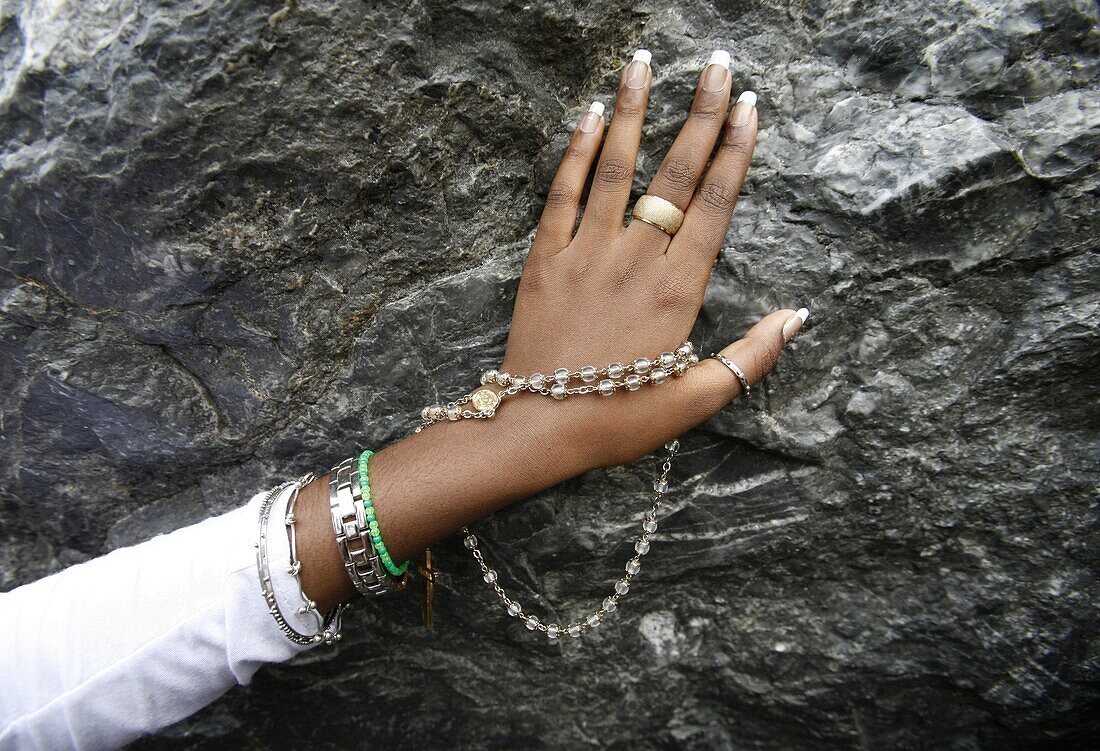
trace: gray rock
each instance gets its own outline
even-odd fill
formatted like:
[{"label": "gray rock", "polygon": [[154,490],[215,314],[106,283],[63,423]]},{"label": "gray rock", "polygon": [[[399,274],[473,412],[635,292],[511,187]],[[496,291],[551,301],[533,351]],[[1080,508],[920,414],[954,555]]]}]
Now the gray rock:
[{"label": "gray rock", "polygon": [[[261,671],[253,683],[135,748],[387,747],[392,748],[1089,748],[1100,742],[1097,655],[1098,317],[1100,282],[1097,158],[1100,129],[1098,6],[1080,1],[877,3],[453,3],[51,3],[17,0],[0,8],[0,349],[0,587],[5,589],[229,508],[280,479],[405,435],[415,410],[500,359],[521,261],[571,125],[594,97],[610,101],[620,66],[636,45],[654,50],[656,82],[636,188],[641,193],[682,121],[699,66],[714,46],[732,50],[735,87],[759,92],[762,130],[752,169],[694,335],[704,348],[732,340],[764,311],[804,303],[814,314],[754,404],[735,404],[687,437],[668,511],[626,606],[584,643],[539,641],[500,612],[457,539],[437,547],[443,578],[434,633],[420,629],[418,597],[357,611],[339,648]],[[477,523],[488,553],[520,600],[565,619],[599,601],[625,561],[651,464],[586,475]]]}]

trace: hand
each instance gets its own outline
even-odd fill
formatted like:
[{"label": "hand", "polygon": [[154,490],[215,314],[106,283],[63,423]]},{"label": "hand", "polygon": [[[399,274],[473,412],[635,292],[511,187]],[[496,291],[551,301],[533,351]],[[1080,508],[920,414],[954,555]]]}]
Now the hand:
[{"label": "hand", "polygon": [[[649,64],[635,59],[624,71],[609,132],[601,150],[605,119],[590,111],[581,120],[553,183],[520,284],[502,370],[522,375],[654,356],[685,341],[699,312],[713,262],[722,243],[751,158],[757,130],[755,96],[744,94],[726,118],[731,84],[727,55],[703,70],[689,117],[647,191],[672,202],[687,214],[675,237],[637,219],[623,227],[651,82]],[[379,526],[395,560],[401,561],[477,518],[594,467],[630,462],[710,417],[741,392],[737,378],[722,363],[708,359],[665,384],[612,395],[572,397],[558,403],[532,394],[516,394],[489,420],[445,421],[384,448],[371,460],[371,482]],[[303,587],[323,611],[353,594],[328,522],[326,480],[307,485],[300,496]],[[722,350],[755,383],[773,369],[782,348],[805,321],[805,311],[778,310],[757,323],[744,338]],[[595,177],[580,226],[574,231],[583,187],[599,153]],[[719,138],[720,146],[708,170],[706,165]]]},{"label": "hand", "polygon": [[[717,53],[701,73],[690,115],[646,192],[672,202],[686,214],[682,226],[674,236],[635,218],[623,229],[652,78],[650,67],[642,60],[631,61],[622,74],[612,121],[602,148],[605,120],[595,110],[583,115],[552,184],[520,284],[502,371],[519,374],[548,373],[559,367],[603,366],[672,350],[687,338],[700,310],[711,269],[728,230],[729,221],[752,156],[757,130],[755,95],[746,92],[726,117],[732,82],[725,53]],[[577,446],[584,450],[574,458],[580,469],[635,461],[664,442],[707,419],[741,392],[735,374],[716,360],[705,360],[679,380],[629,393],[621,390],[609,398],[573,397],[539,412],[566,410],[555,417],[568,413],[575,431],[566,430],[562,447]],[[806,311],[780,310],[763,319],[744,338],[722,351],[755,383],[773,369],[784,342],[792,337],[805,320]],[[595,161],[595,175],[579,229],[576,220],[582,191]],[[503,406],[501,412],[519,407],[516,400]],[[718,148],[710,168],[706,168],[717,141]]]}]

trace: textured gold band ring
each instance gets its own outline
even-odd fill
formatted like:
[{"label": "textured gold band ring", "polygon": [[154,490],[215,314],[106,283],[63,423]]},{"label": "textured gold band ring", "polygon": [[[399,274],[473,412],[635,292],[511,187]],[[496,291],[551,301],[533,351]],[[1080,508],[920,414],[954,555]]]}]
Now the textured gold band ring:
[{"label": "textured gold band ring", "polygon": [[670,202],[657,196],[647,194],[640,197],[635,204],[632,213],[633,217],[658,228],[672,236],[679,230],[684,218],[684,212]]}]

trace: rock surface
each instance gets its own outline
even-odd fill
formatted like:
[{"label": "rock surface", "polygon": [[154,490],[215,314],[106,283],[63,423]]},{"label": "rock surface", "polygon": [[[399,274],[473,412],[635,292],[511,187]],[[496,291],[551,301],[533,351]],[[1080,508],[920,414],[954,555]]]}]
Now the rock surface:
[{"label": "rock surface", "polygon": [[[730,49],[735,87],[759,92],[762,131],[752,171],[712,281],[695,341],[724,344],[770,308],[805,303],[814,314],[756,405],[736,404],[687,437],[669,512],[627,605],[590,639],[547,644],[501,614],[455,538],[437,548],[444,576],[433,634],[418,627],[419,599],[357,611],[341,647],[260,672],[254,683],[136,748],[641,749],[1094,748],[1100,740],[1096,489],[1100,480],[1099,259],[1100,43],[1097,4],[1078,0],[851,2],[528,3],[437,0],[409,3],[14,0],[0,17],[0,234],[0,589],[229,508],[274,481],[405,434],[415,409],[499,358],[521,259],[571,125],[594,97],[610,102],[619,68],[637,45],[654,51],[656,83],[636,189],[641,192],[682,120],[699,66],[713,47]],[[586,476],[479,523],[487,549],[520,599],[567,618],[602,597],[621,568],[651,464]]]}]

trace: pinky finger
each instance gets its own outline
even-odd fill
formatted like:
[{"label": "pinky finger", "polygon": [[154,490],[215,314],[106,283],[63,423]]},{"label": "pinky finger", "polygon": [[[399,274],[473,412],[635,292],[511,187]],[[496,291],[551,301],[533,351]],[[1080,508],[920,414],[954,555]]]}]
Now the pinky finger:
[{"label": "pinky finger", "polygon": [[599,102],[593,102],[588,111],[581,117],[568,148],[551,184],[535,237],[534,246],[555,253],[565,248],[571,242],[576,226],[580,201],[586,181],[601,144],[605,122],[603,117],[604,105]]}]

